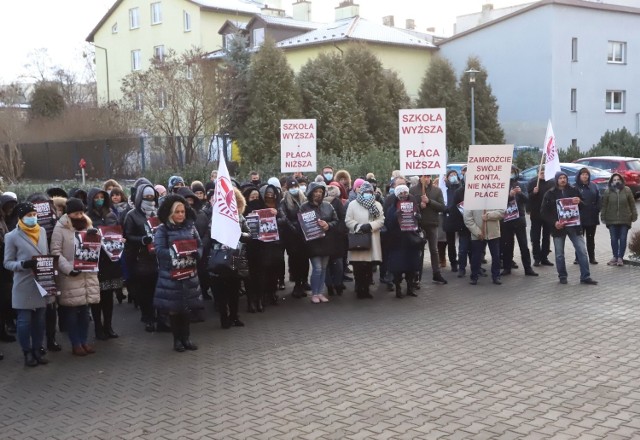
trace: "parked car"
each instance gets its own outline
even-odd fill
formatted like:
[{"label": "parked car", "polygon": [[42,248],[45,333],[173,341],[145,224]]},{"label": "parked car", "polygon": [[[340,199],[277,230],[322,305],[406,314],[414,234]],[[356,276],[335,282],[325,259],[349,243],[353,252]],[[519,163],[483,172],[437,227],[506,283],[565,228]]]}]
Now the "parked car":
[{"label": "parked car", "polygon": [[[572,163],[560,163],[561,170],[568,175],[570,186],[575,184],[578,171],[583,168],[587,168],[591,175],[591,181],[596,184],[601,195],[606,190],[610,178],[612,174],[610,172],[584,164]],[[533,178],[537,176],[538,166],[533,166],[522,171],[521,170],[518,181],[521,188],[526,194],[528,182]]]},{"label": "parked car", "polygon": [[636,198],[640,198],[640,159],[636,158],[616,156],[600,156],[596,157],[587,157],[576,160],[575,163],[584,164],[606,170],[612,173],[618,173],[622,175],[626,184],[632,191]]}]

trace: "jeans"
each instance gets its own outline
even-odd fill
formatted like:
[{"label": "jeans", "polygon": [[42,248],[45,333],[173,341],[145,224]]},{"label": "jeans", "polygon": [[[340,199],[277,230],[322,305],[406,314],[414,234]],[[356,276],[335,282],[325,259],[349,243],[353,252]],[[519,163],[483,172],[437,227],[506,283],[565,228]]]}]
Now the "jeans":
[{"label": "jeans", "polygon": [[565,240],[568,235],[573,245],[579,265],[581,274],[579,279],[582,281],[590,278],[589,264],[585,242],[582,236],[579,232],[579,228],[573,227],[565,228],[566,234],[553,237],[555,253],[556,265],[558,275],[560,279],[566,279],[568,274],[567,274],[564,251]]},{"label": "jeans", "polygon": [[310,258],[312,269],[310,280],[312,295],[318,295],[322,293],[326,275],[329,258],[328,256],[315,256]]},{"label": "jeans", "polygon": [[465,229],[464,231],[459,232],[458,251],[458,263],[459,269],[466,269],[468,259],[470,262],[471,242],[471,236],[469,231]]},{"label": "jeans", "polygon": [[65,306],[64,308],[67,326],[67,330],[70,341],[73,347],[76,347],[82,345],[87,344],[89,320],[89,307],[86,305],[71,307]]},{"label": "jeans", "polygon": [[550,252],[550,225],[542,220],[540,219],[535,219],[531,218],[530,238],[532,245],[532,252],[534,260],[543,261],[547,259]]},{"label": "jeans", "polygon": [[611,246],[613,254],[613,258],[623,258],[624,256],[627,245],[627,237],[629,229],[629,226],[624,224],[618,224],[614,225],[608,225],[609,233],[610,231]]},{"label": "jeans", "polygon": [[500,238],[497,238],[489,240],[471,240],[471,280],[477,280],[480,274],[481,264],[482,259],[486,246],[488,246],[492,261],[491,262],[491,269],[492,279],[495,280],[500,277]]},{"label": "jeans", "polygon": [[344,272],[344,261],[342,257],[330,257],[328,262],[325,280],[326,286],[337,287],[341,286],[343,282]]},{"label": "jeans", "polygon": [[17,315],[17,323],[16,327],[17,331],[17,338],[23,351],[37,350],[42,346],[45,330],[45,313],[46,307],[31,309],[16,309]]}]

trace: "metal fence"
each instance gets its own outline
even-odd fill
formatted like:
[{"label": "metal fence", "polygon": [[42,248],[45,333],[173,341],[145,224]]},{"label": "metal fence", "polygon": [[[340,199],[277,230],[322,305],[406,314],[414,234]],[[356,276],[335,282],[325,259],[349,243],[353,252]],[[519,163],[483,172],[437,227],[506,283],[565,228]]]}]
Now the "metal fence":
[{"label": "metal fence", "polygon": [[[138,137],[81,141],[30,143],[18,144],[24,164],[23,178],[43,180],[71,179],[81,174],[79,162],[83,159],[86,163],[86,172],[88,177],[97,179],[118,178],[130,179],[142,175],[148,170],[172,168],[179,169],[189,166],[185,159],[184,141],[181,137],[172,138],[153,136],[140,136]],[[220,150],[228,160],[231,156],[231,141],[227,135],[199,136],[195,141],[194,156],[190,163],[201,165],[218,160]]]}]

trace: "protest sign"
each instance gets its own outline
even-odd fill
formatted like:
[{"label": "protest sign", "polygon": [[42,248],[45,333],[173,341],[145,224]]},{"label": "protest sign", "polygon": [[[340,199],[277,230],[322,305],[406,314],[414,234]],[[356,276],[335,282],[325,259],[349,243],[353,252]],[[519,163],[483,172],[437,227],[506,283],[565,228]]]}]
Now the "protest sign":
[{"label": "protest sign", "polygon": [[102,236],[102,248],[111,261],[119,261],[122,255],[124,248],[124,241],[122,227],[118,225],[113,226],[99,226]]},{"label": "protest sign", "polygon": [[298,216],[299,222],[306,241],[309,241],[321,238],[325,236],[325,233],[322,229],[318,223],[318,218],[315,211],[309,211],[307,212],[298,212]]},{"label": "protest sign", "polygon": [[316,129],[317,125],[315,119],[288,119],[286,120],[281,120],[281,170],[283,173],[298,172],[315,172],[317,168],[316,137]]},{"label": "protest sign", "polygon": [[56,216],[52,209],[51,204],[48,200],[44,202],[37,202],[33,203],[34,207],[35,207],[39,224],[45,224],[45,222],[55,220]]},{"label": "protest sign", "polygon": [[271,209],[263,209],[255,211],[259,218],[259,234],[258,239],[263,242],[270,242],[279,241],[278,225],[277,224],[276,214],[273,213]]},{"label": "protest sign", "polygon": [[418,226],[415,211],[415,207],[414,202],[410,201],[397,201],[397,215],[401,231],[418,231]]},{"label": "protest sign", "polygon": [[557,200],[556,199],[556,204],[558,216],[558,221],[561,225],[566,226],[580,226],[580,215],[579,208],[578,204],[574,203],[573,198],[562,198]]},{"label": "protest sign", "polygon": [[59,290],[56,284],[55,278],[58,274],[58,262],[59,256],[47,255],[38,255],[31,258],[36,262],[36,266],[33,270],[36,283],[42,296],[46,296],[59,295]]},{"label": "protest sign", "polygon": [[254,213],[250,213],[245,218],[251,234],[251,238],[257,240],[259,239],[260,231],[260,217]]},{"label": "protest sign", "polygon": [[197,268],[197,261],[198,247],[197,240],[193,239],[188,239],[186,240],[178,240],[174,241],[169,249],[172,263],[170,271],[170,277],[174,280],[184,280],[196,276]]},{"label": "protest sign", "polygon": [[506,222],[514,220],[519,218],[519,211],[518,207],[517,202],[515,199],[508,201],[507,207],[505,211],[504,220]]},{"label": "protest sign", "polygon": [[83,272],[98,272],[98,267],[99,257],[101,246],[101,235],[98,233],[87,233],[87,231],[76,231],[74,240],[75,242],[74,269]]},{"label": "protest sign", "polygon": [[[158,217],[149,217],[145,225],[145,230],[147,235],[152,237],[160,224],[160,221]],[[155,247],[153,243],[148,244],[147,247],[149,253],[155,253]]]},{"label": "protest sign", "polygon": [[464,208],[470,210],[505,209],[510,189],[509,185],[511,172],[513,149],[513,145],[470,145],[467,164],[467,171],[465,177],[465,191]]},{"label": "protest sign", "polygon": [[405,175],[425,175],[442,174],[446,172],[446,111],[443,107],[434,109],[399,109],[399,134],[400,156],[400,171]]}]

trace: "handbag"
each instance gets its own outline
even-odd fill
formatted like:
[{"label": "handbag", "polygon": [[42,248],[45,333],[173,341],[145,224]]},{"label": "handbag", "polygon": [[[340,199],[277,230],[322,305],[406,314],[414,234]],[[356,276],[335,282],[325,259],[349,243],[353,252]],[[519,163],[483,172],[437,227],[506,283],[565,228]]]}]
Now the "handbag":
[{"label": "handbag", "polygon": [[219,244],[215,244],[211,251],[208,262],[207,271],[212,274],[223,277],[234,277],[245,278],[249,276],[248,260],[246,254],[246,249],[244,244],[240,244],[238,249],[233,249]]},{"label": "handbag", "polygon": [[365,233],[360,232],[356,233],[352,233],[348,234],[348,250],[352,251],[356,251],[367,250],[371,249],[372,243],[372,233],[370,232]]},{"label": "handbag", "polygon": [[407,239],[409,246],[416,248],[423,248],[427,241],[423,230],[419,229],[418,231],[407,232]]}]

